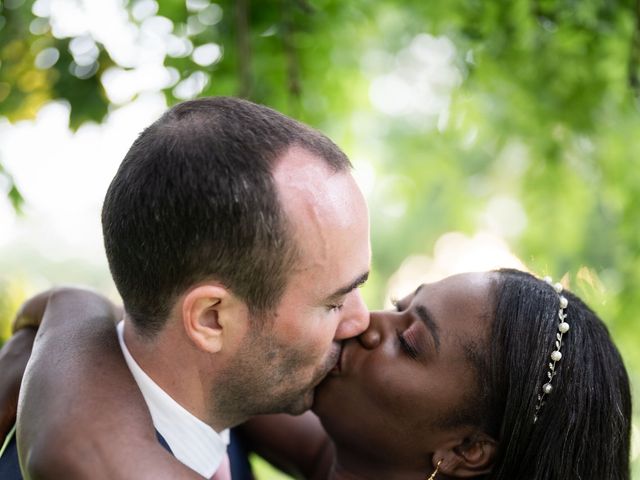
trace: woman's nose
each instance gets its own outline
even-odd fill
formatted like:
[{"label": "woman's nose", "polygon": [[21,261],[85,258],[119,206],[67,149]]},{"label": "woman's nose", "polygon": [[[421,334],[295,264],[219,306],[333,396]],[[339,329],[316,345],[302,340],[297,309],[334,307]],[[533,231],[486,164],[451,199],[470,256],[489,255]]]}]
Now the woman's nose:
[{"label": "woman's nose", "polygon": [[380,344],[382,340],[381,317],[383,312],[370,312],[370,322],[368,328],[358,336],[358,340],[364,348],[371,350],[377,348]]}]

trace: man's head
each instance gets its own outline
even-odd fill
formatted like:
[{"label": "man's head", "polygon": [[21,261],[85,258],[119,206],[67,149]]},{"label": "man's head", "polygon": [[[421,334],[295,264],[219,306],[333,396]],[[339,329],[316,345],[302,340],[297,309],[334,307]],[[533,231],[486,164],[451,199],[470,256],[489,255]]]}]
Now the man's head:
[{"label": "man's head", "polygon": [[281,155],[295,144],[315,154],[337,172],[349,169],[349,160],[329,139],[299,123],[268,108],[233,98],[204,98],[176,105],[141,134],[128,152],[106,195],[102,216],[105,246],[114,280],[138,332],[150,336],[161,329],[178,295],[191,285],[212,278],[221,282],[245,302],[253,313],[265,312],[277,305],[285,286],[287,274],[295,260],[297,247],[292,240],[287,218],[283,213],[271,172]]},{"label": "man's head", "polygon": [[[227,98],[206,98],[178,104],[140,135],[126,156],[107,193],[102,216],[105,245],[112,274],[138,335],[152,339],[167,326],[169,318],[181,317],[190,338],[201,350],[213,352],[221,349],[211,328],[223,331],[228,317],[234,320],[233,328],[228,322],[226,352],[233,354],[232,366],[261,342],[259,349],[267,363],[281,360],[289,366],[279,365],[281,375],[302,372],[297,390],[299,395],[316,382],[331,360],[332,341],[357,334],[366,327],[367,317],[359,295],[352,288],[331,300],[347,300],[351,308],[335,310],[331,321],[316,324],[310,307],[320,289],[336,291],[354,286],[368,270],[369,252],[366,206],[349,173],[350,163],[344,154],[324,135],[268,108],[242,100]],[[203,336],[192,328],[201,318],[205,328]],[[227,372],[237,378],[237,369],[227,367]],[[291,353],[293,362],[284,362],[285,353]],[[245,316],[251,328],[244,328],[241,317]],[[204,302],[202,295],[212,298]]]}]

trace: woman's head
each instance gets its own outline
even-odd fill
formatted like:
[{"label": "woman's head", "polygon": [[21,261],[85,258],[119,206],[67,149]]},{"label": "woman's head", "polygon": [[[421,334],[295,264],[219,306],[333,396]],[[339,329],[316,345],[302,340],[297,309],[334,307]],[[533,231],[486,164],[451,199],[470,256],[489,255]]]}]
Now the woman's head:
[{"label": "woman's head", "polygon": [[[553,392],[546,397],[537,422],[533,422],[538,393],[548,371],[549,355],[554,349],[558,322],[559,296],[550,285],[523,272],[504,270],[496,272],[457,275],[433,284],[424,285],[397,303],[397,311],[371,313],[371,326],[362,336],[345,344],[340,366],[317,390],[315,409],[338,446],[339,460],[360,469],[371,468],[371,473],[411,471],[426,473],[442,458],[439,478],[545,479],[550,478],[628,478],[628,455],[630,406],[628,380],[622,362],[601,321],[577,297],[564,292],[570,303],[566,310],[571,328],[563,340],[562,360],[558,363]],[[593,451],[612,452],[605,463]]]},{"label": "woman's head", "polygon": [[[367,478],[385,478],[401,469],[407,472],[429,472],[432,468],[434,454],[442,456],[445,449],[458,451],[467,456],[466,473],[472,473],[486,470],[492,455],[491,439],[484,435],[477,426],[482,420],[482,404],[477,400],[479,372],[484,366],[493,313],[492,291],[494,282],[492,275],[478,273],[453,276],[436,283],[422,285],[413,293],[397,302],[395,311],[373,312],[369,328],[356,339],[345,342],[338,367],[316,390],[314,409],[338,447],[339,460],[344,463],[359,462],[362,468],[371,468]],[[465,448],[470,439],[487,442],[479,445],[483,450]]]}]

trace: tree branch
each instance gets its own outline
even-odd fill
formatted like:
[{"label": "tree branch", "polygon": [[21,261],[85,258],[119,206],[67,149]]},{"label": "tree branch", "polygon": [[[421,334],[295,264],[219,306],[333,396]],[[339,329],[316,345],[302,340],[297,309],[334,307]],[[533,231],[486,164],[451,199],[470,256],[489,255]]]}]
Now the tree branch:
[{"label": "tree branch", "polygon": [[635,26],[631,40],[628,69],[628,79],[629,85],[636,97],[640,97],[640,0],[636,0],[635,7]]},{"label": "tree branch", "polygon": [[237,38],[238,72],[239,79],[238,96],[244,98],[248,98],[252,89],[251,64],[251,51],[249,21],[249,0],[236,0],[236,22]]},{"label": "tree branch", "polygon": [[283,44],[287,67],[288,89],[290,94],[295,100],[299,100],[301,96],[301,86],[299,68],[297,53],[293,40],[294,32],[294,22],[292,16],[292,9],[283,6],[282,10],[283,14]]}]

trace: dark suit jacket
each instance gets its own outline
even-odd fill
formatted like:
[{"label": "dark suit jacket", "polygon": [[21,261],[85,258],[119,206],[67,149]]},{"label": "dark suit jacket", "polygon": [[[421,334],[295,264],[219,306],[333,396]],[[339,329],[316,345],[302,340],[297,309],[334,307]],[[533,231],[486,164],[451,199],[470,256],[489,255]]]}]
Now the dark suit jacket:
[{"label": "dark suit jacket", "polygon": [[[246,451],[240,440],[233,430],[231,432],[231,441],[228,450],[230,459],[232,480],[254,480],[248,460]],[[15,432],[13,432],[9,441],[7,447],[0,458],[0,480],[22,480],[22,477],[19,464]],[[159,443],[167,450],[171,453],[171,450],[162,436],[157,431],[156,433]]]},{"label": "dark suit jacket", "polygon": [[10,434],[9,442],[2,454],[0,458],[0,480],[22,480],[18,458],[15,429]]}]

